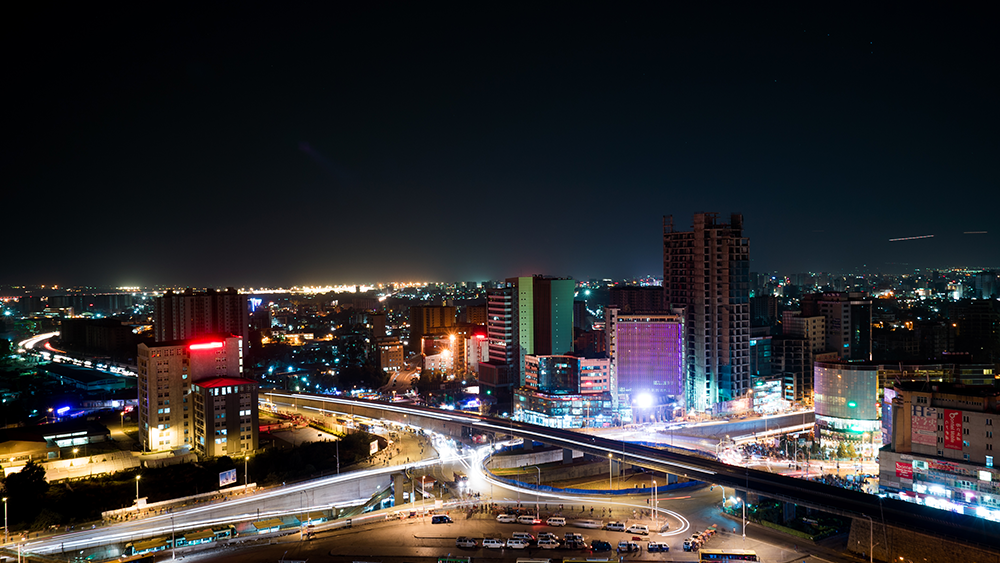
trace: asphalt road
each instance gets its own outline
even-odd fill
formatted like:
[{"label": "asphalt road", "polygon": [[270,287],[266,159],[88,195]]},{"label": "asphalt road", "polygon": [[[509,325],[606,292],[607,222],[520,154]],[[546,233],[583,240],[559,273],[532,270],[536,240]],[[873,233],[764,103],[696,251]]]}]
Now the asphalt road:
[{"label": "asphalt road", "polygon": [[[614,546],[621,540],[631,540],[632,534],[571,527],[530,526],[497,523],[493,514],[475,514],[470,517],[460,511],[452,510],[453,524],[431,524],[429,519],[416,518],[378,523],[360,527],[321,532],[312,541],[303,541],[297,533],[269,543],[251,543],[203,552],[188,558],[208,563],[236,561],[251,563],[285,560],[338,563],[358,561],[392,563],[432,561],[444,556],[471,557],[475,560],[510,561],[526,557],[558,560],[566,557],[618,558],[618,553],[577,550],[531,548],[523,550],[464,549],[455,547],[455,539],[461,535],[481,539],[487,534],[497,534],[508,539],[514,531],[526,531],[536,536],[540,531],[549,531],[560,537],[567,532],[581,533],[588,543],[595,539],[606,540]],[[642,553],[623,555],[626,561],[697,561],[697,553],[682,551],[683,538],[716,524],[720,532],[710,539],[706,547],[755,549],[765,562],[808,561],[811,553],[828,562],[843,563],[855,560],[848,557],[839,557],[814,546],[798,546],[787,539],[773,537],[770,530],[750,526],[744,541],[741,525],[720,514],[721,495],[719,489],[711,490],[707,487],[686,494],[662,500],[661,507],[684,515],[691,526],[683,533],[652,534],[646,539],[670,544],[669,553],[650,553],[645,550],[646,540],[638,542],[644,547]],[[620,513],[628,510],[628,506],[645,507],[643,498],[633,497],[586,505],[584,513],[567,505],[563,512],[569,518],[590,517],[589,507],[612,508]],[[559,512],[550,503],[551,512]],[[652,523],[646,518],[637,521]]]}]

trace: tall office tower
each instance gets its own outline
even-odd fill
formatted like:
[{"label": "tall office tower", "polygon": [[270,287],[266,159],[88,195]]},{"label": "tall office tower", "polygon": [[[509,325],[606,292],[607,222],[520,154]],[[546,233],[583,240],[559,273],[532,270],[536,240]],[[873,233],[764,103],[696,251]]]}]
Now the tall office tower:
[{"label": "tall office tower", "polygon": [[457,308],[453,306],[439,306],[430,305],[426,306],[416,306],[410,307],[410,325],[408,346],[410,350],[421,352],[422,340],[425,336],[443,334],[456,325]]},{"label": "tall office tower", "polygon": [[[243,370],[242,338],[226,335],[206,335],[195,339],[161,342],[150,346],[143,343],[138,346],[138,383],[139,435],[141,445],[144,451],[168,450],[183,447],[195,447],[192,405],[190,399],[192,381],[219,377],[238,378]],[[256,413],[257,405],[255,401],[251,407]]]},{"label": "tall office tower", "polygon": [[191,288],[180,294],[169,291],[155,300],[154,309],[154,335],[157,342],[175,341],[189,339],[211,334],[229,334],[242,338],[244,344],[248,343],[249,333],[249,308],[247,295],[238,293],[233,287],[221,292],[211,289],[203,293],[196,293]]},{"label": "tall office tower", "polygon": [[686,341],[686,407],[696,411],[707,411],[718,402],[743,396],[750,387],[749,358],[749,240],[743,237],[743,219],[741,214],[732,214],[729,224],[720,222],[717,213],[695,214],[692,231],[675,231],[672,216],[664,216],[664,298],[670,310],[685,307]]},{"label": "tall office tower", "polygon": [[525,366],[524,359],[526,355],[546,355],[565,354],[573,351],[573,306],[576,281],[569,278],[555,278],[535,275],[531,277],[508,278],[507,282],[514,287],[514,295],[512,300],[514,321],[512,334],[518,354],[517,363],[519,374],[519,384],[523,386],[525,381]]},{"label": "tall office tower", "polygon": [[513,388],[525,385],[525,368],[524,359],[527,354],[542,355],[564,354],[573,351],[573,300],[576,284],[572,279],[535,276],[507,279],[503,287],[487,290],[487,327],[489,343],[489,361],[479,364],[481,394],[494,396],[494,401],[503,405],[511,399]]},{"label": "tall office tower", "polygon": [[680,314],[661,313],[627,314],[614,307],[607,307],[605,312],[607,348],[611,362],[612,397],[615,408],[624,422],[649,417],[660,419],[674,415],[674,409],[684,408],[685,390],[685,345],[684,317]]},{"label": "tall office tower", "polygon": [[827,292],[804,295],[801,300],[803,317],[822,316],[826,318],[826,350],[837,352],[841,360],[853,360],[872,361],[872,302],[859,292]]},{"label": "tall office tower", "polygon": [[504,405],[510,402],[513,389],[517,383],[517,354],[514,346],[513,331],[514,322],[513,305],[513,287],[504,287],[487,289],[487,331],[488,361],[480,362],[478,367],[481,401]]}]

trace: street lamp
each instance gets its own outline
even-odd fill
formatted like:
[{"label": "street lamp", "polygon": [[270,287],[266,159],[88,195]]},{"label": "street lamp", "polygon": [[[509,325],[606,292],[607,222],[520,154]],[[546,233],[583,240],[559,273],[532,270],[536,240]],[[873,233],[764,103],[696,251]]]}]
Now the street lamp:
[{"label": "street lamp", "polygon": [[244,472],[245,484],[244,483],[246,489],[248,485],[248,465],[249,455],[245,456],[245,468]]},{"label": "street lamp", "polygon": [[657,511],[658,507],[657,496],[657,487],[655,479],[652,482],[653,485],[651,494],[652,498],[652,506],[654,518],[654,529],[659,531],[658,524],[658,516]]},{"label": "street lamp", "polygon": [[[74,455],[74,460],[76,459],[79,449],[77,448],[75,448],[72,450]],[[71,467],[73,465],[72,461],[71,463]]]},{"label": "street lamp", "polygon": [[8,498],[3,496],[4,510],[4,545],[8,544],[8,529],[7,510],[7,506]]},{"label": "street lamp", "polygon": [[531,466],[527,468],[535,468],[537,472],[536,481],[536,513],[535,517],[539,519],[539,499],[540,493],[539,495],[540,481],[540,468],[537,466]]},{"label": "street lamp", "polygon": [[426,498],[425,483],[425,479],[426,475],[421,475],[421,493],[422,497],[421,510],[421,515],[422,521],[424,521],[425,515],[425,502]]},{"label": "street lamp", "polygon": [[141,475],[137,475],[135,479],[136,479],[136,505],[138,509],[139,501],[139,481],[141,477]]}]

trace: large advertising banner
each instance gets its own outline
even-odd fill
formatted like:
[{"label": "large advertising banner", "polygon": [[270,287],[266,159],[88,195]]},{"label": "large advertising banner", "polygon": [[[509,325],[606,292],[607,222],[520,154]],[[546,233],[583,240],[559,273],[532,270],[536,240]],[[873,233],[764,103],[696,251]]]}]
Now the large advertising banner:
[{"label": "large advertising banner", "polygon": [[937,409],[914,404],[911,413],[911,440],[913,444],[930,445],[937,445],[937,430],[938,426]]},{"label": "large advertising banner", "polygon": [[227,471],[221,472],[219,475],[219,486],[222,487],[236,482],[236,469],[232,469]]},{"label": "large advertising banner", "polygon": [[959,450],[963,450],[963,425],[962,412],[957,410],[944,409],[944,446],[946,449]]},{"label": "large advertising banner", "polygon": [[913,480],[913,470],[912,463],[908,462],[895,462],[895,468],[896,476],[905,479]]}]

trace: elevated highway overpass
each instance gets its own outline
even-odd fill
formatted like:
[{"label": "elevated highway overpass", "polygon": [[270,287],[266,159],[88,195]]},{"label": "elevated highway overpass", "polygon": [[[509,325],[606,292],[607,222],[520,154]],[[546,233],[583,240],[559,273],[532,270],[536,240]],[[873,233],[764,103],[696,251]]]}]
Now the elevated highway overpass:
[{"label": "elevated highway overpass", "polygon": [[592,436],[569,430],[552,428],[462,412],[449,411],[417,406],[348,398],[322,396],[276,391],[261,392],[261,400],[273,402],[279,408],[289,406],[324,414],[339,413],[417,426],[459,439],[483,433],[507,434],[597,456],[691,479],[726,486],[762,496],[853,518],[873,521],[897,528],[993,550],[1000,548],[1000,523],[914,504],[743,467],[729,465],[706,457]]}]

